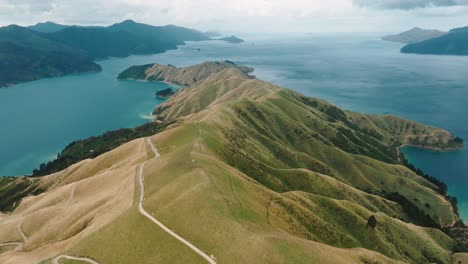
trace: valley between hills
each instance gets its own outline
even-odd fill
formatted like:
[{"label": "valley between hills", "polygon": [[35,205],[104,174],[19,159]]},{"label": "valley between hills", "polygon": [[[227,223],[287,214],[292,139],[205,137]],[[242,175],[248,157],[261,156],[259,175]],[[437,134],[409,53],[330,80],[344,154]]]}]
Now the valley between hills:
[{"label": "valley between hills", "polygon": [[71,263],[78,258],[90,263],[281,263],[453,263],[466,257],[468,232],[458,215],[454,198],[449,196],[443,183],[412,168],[398,150],[403,144],[442,150],[462,148],[465,142],[446,131],[389,115],[369,115],[343,110],[323,100],[304,96],[296,92],[257,79],[250,74],[254,69],[224,61],[205,63],[184,68],[155,64],[132,67],[121,73],[118,78],[170,82],[182,86],[168,100],[153,111],[155,121],[136,128],[116,131],[70,144],[54,161],[35,171],[35,177],[5,178],[0,179],[0,249],[0,263]]}]

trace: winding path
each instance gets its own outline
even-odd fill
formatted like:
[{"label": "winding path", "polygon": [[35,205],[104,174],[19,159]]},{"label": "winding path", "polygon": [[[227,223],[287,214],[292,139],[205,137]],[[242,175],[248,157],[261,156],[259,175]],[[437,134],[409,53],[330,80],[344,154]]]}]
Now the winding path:
[{"label": "winding path", "polygon": [[63,258],[66,259],[70,260],[74,260],[86,262],[93,264],[101,264],[93,260],[88,258],[74,257],[66,255],[59,255],[52,260],[52,264],[59,264],[59,260]]},{"label": "winding path", "polygon": [[17,224],[16,229],[17,232],[20,236],[23,242],[12,242],[0,243],[0,247],[8,246],[12,246],[14,245],[16,246],[14,250],[17,251],[21,250],[23,248],[24,244],[27,240],[27,236],[24,233],[21,227],[21,222]]},{"label": "winding path", "polygon": [[18,223],[16,227],[17,231],[17,232],[21,237],[23,241],[23,245],[28,239],[27,236],[25,234],[22,229],[21,224],[22,223]]},{"label": "winding path", "polygon": [[23,244],[19,242],[9,242],[7,243],[2,243],[1,242],[0,247],[8,246],[12,246],[14,245],[16,246],[14,250],[17,251],[20,249],[21,249],[21,248]]},{"label": "winding path", "polygon": [[17,224],[16,228],[17,232],[20,236],[22,240],[22,242],[20,243],[16,243],[18,244],[16,248],[15,247],[15,251],[17,251],[21,250],[24,246],[28,239],[24,232],[23,231],[21,226],[22,222],[21,222]]},{"label": "winding path", "polygon": [[16,246],[14,250],[17,251],[21,250],[26,242],[28,238],[27,237],[24,233],[21,226],[21,222],[17,224],[16,229],[17,233],[18,233],[22,240],[22,242],[12,242],[0,243],[0,247],[8,246],[12,246],[14,245]]},{"label": "winding path", "polygon": [[[138,174],[138,178],[140,187],[140,195],[138,207],[139,207],[139,212],[143,215],[161,228],[170,235],[178,240],[187,246],[194,251],[199,255],[205,259],[208,263],[213,264],[217,263],[209,256],[192,244],[174,232],[164,225],[151,215],[143,208],[144,192],[144,168],[147,162],[147,161],[139,166]],[[155,159],[160,157],[160,155],[156,148],[148,137],[147,141],[151,148],[151,149],[155,156]]]},{"label": "winding path", "polygon": [[74,197],[76,187],[77,183],[74,183],[72,187],[70,195],[68,199],[67,198],[67,203],[70,203],[71,201]]}]

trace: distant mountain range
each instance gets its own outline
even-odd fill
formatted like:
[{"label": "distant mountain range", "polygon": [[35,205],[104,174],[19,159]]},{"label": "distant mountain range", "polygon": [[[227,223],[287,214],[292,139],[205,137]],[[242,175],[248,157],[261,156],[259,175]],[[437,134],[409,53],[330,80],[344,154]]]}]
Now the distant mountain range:
[{"label": "distant mountain range", "polygon": [[67,74],[102,70],[100,66],[92,61],[112,57],[124,57],[134,54],[150,54],[161,53],[171,49],[176,49],[178,45],[183,45],[185,41],[197,41],[210,40],[207,34],[194,30],[173,25],[161,26],[153,26],[140,23],[131,20],[127,20],[107,27],[89,27],[61,25],[53,22],[40,23],[27,28],[14,25],[0,28],[0,87],[47,77],[63,76]]},{"label": "distant mountain range", "polygon": [[416,43],[424,41],[430,39],[440,37],[447,34],[447,32],[445,32],[437,30],[427,30],[416,27],[412,29],[399,34],[393,35],[384,36],[382,39],[386,41],[405,43],[405,44]]},{"label": "distant mountain range", "polygon": [[403,53],[426,54],[443,55],[468,55],[468,27],[464,27],[451,30],[446,34],[440,37],[427,40],[417,43],[410,44],[402,48],[401,51]]},{"label": "distant mountain range", "polygon": [[84,50],[93,58],[100,59],[110,57],[124,57],[133,54],[151,54],[164,52],[171,49],[176,49],[178,45],[182,45],[186,41],[195,41],[210,40],[204,34],[198,31],[172,25],[164,26],[154,26],[138,23],[131,20],[126,21],[106,27],[86,27],[72,26],[56,32],[51,35],[52,39],[70,46],[76,48]]},{"label": "distant mountain range", "polygon": [[73,73],[96,71],[100,71],[101,67],[92,61],[85,51],[73,48],[59,42],[52,40],[49,35],[26,28],[14,25],[6,27],[0,28],[0,87],[15,84],[21,82],[34,80],[42,78],[60,76]]}]

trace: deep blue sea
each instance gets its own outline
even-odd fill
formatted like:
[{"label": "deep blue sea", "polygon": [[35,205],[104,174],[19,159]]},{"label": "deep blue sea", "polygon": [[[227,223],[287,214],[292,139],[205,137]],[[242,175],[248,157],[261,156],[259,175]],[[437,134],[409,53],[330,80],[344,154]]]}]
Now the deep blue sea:
[{"label": "deep blue sea", "polygon": [[[400,44],[381,41],[378,34],[346,34],[322,35],[310,34],[275,37],[244,36],[248,42],[241,44],[230,44],[218,41],[194,42],[162,54],[101,61],[104,71],[100,73],[70,76],[27,83],[0,90],[0,119],[2,126],[0,132],[0,175],[14,175],[27,174],[41,162],[50,159],[62,148],[71,141],[121,127],[131,127],[147,121],[143,119],[159,102],[154,97],[154,92],[167,86],[166,84],[128,81],[116,81],[116,75],[128,66],[155,62],[185,66],[209,60],[229,60],[254,67],[256,77],[289,88],[307,95],[322,98],[346,109],[367,113],[392,114],[449,130],[456,135],[468,140],[468,73],[468,57],[399,54]],[[468,221],[468,150],[444,153],[407,148],[403,151],[412,163],[426,172],[443,180],[448,184],[450,193],[458,197],[461,216]]]}]

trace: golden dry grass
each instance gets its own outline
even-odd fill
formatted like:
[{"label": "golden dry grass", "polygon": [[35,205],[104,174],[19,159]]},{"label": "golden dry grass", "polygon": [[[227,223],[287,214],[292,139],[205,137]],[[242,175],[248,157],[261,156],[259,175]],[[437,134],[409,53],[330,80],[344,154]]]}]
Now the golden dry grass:
[{"label": "golden dry grass", "polygon": [[[40,195],[26,198],[11,215],[5,217],[0,226],[0,237],[1,241],[15,240],[19,242],[20,238],[14,227],[17,223],[21,223],[21,227],[27,237],[23,249],[17,252],[11,251],[0,254],[0,263],[33,263],[49,258],[65,251],[75,244],[114,220],[126,210],[132,206],[135,189],[135,166],[141,159],[146,157],[146,153],[142,149],[135,159],[135,155],[141,140],[136,140],[96,159],[83,161],[62,172],[49,176],[46,180],[53,182],[52,187],[46,192]],[[124,163],[120,166],[113,166],[121,160],[126,160],[130,163]]]},{"label": "golden dry grass", "polygon": [[456,253],[458,254],[454,254],[453,259],[453,264],[467,264],[468,262],[468,253]]}]

